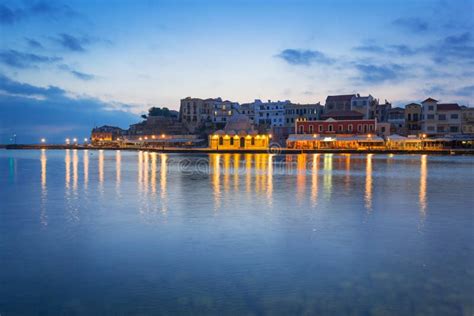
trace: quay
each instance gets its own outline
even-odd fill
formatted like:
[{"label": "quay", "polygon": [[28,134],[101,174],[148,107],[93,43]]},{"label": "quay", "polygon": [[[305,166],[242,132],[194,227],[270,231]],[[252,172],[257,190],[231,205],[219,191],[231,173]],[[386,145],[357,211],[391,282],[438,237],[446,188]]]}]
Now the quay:
[{"label": "quay", "polygon": [[280,154],[284,155],[289,154],[316,153],[329,153],[352,154],[423,154],[446,155],[474,155],[474,148],[459,148],[411,149],[385,149],[381,148],[367,149],[312,149],[279,148],[257,149],[216,149],[205,147],[206,148],[162,147],[128,146],[126,147],[108,146],[61,144],[11,144],[9,145],[0,145],[0,148],[4,148],[8,150],[38,150],[42,149],[53,150],[63,150],[67,149],[86,150],[114,150],[137,151],[144,151],[168,153],[193,153],[197,154],[218,153],[259,153]]}]

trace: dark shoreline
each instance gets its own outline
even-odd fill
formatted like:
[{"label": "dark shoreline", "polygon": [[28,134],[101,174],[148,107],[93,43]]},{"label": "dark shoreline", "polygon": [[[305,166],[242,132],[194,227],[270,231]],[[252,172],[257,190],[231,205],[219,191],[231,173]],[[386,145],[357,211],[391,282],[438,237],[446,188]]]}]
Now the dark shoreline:
[{"label": "dark shoreline", "polygon": [[452,149],[430,150],[401,150],[381,149],[361,150],[339,149],[325,149],[313,150],[291,149],[286,148],[271,150],[218,150],[206,148],[154,148],[132,147],[121,148],[115,147],[106,147],[74,145],[33,145],[19,144],[17,145],[0,145],[1,148],[16,150],[36,150],[40,149],[59,150],[69,149],[86,150],[116,150],[137,151],[142,150],[147,151],[169,153],[194,153],[198,154],[215,153],[263,153],[286,154],[317,153],[359,154],[420,154],[443,155],[474,155],[474,149]]}]

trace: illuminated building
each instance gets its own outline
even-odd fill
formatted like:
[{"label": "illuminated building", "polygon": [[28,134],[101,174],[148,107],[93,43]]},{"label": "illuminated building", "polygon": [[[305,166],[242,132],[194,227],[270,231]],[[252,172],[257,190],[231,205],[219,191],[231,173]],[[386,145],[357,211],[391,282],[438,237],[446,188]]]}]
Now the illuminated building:
[{"label": "illuminated building", "polygon": [[268,149],[271,135],[263,134],[259,134],[252,126],[248,117],[241,114],[237,114],[232,117],[223,130],[219,130],[209,135],[209,148],[219,150],[240,149]]}]

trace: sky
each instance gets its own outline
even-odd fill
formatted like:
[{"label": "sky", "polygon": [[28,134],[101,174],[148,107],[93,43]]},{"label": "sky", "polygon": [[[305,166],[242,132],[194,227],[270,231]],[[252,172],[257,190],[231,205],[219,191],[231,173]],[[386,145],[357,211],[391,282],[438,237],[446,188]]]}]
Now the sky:
[{"label": "sky", "polygon": [[93,126],[107,124],[127,128],[152,106],[163,106],[178,110],[180,99],[187,97],[219,97],[242,103],[250,102],[255,99],[290,100],[297,103],[324,102],[327,95],[352,93],[369,94],[398,106],[420,101],[429,96],[444,102],[457,102],[463,105],[474,106],[474,0],[359,0],[308,1],[288,0],[192,1],[94,0],[66,1],[0,0],[0,143],[9,143],[13,134],[17,134],[17,142],[37,142],[42,136],[51,141],[64,141],[65,137],[87,138]]}]

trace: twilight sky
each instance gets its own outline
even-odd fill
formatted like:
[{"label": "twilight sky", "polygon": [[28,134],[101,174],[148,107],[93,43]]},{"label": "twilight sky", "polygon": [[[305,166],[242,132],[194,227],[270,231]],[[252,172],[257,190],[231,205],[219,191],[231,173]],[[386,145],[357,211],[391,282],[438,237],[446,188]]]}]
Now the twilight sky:
[{"label": "twilight sky", "polygon": [[439,100],[473,106],[474,78],[474,0],[438,1],[417,0],[307,1],[290,0],[190,1],[124,1],[96,0],[58,1],[0,0],[0,143],[7,143],[13,133],[17,133],[19,142],[35,142],[41,137],[59,141],[67,137],[86,137],[94,125],[110,124],[126,127],[150,106],[165,106],[178,110],[180,99],[187,96],[204,97],[221,97],[239,102],[249,102],[256,98],[278,100],[290,99],[294,102],[324,102],[326,94],[355,93],[368,94],[401,105],[431,96]]}]

